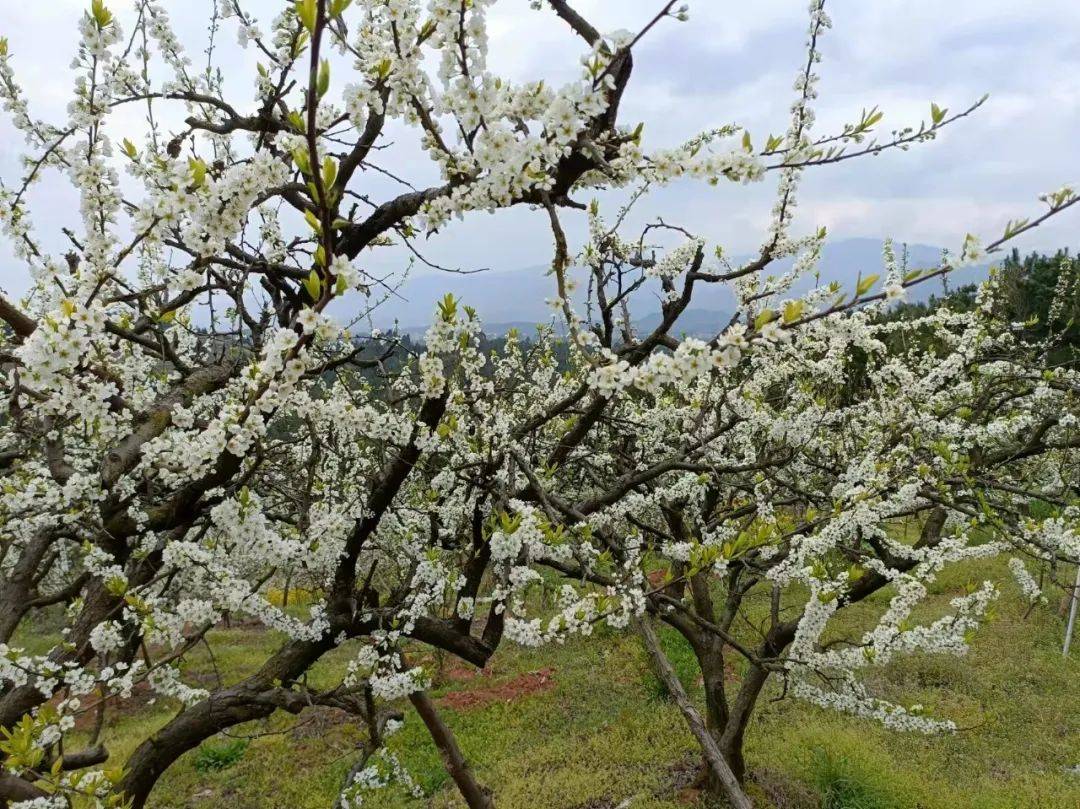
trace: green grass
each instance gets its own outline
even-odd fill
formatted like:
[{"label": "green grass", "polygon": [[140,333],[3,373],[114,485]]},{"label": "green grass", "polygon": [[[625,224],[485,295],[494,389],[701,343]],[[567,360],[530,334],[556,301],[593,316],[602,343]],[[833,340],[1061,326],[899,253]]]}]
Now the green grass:
[{"label": "green grass", "polygon": [[875,783],[874,776],[857,766],[853,766],[849,759],[822,748],[815,751],[814,768],[814,785],[819,793],[821,809],[890,809],[897,804],[888,795],[886,789]]},{"label": "green grass", "polygon": [[[1064,662],[1060,650],[1063,623],[1049,607],[1038,608],[1029,617],[1014,588],[1007,584],[993,621],[981,630],[968,660],[923,656],[907,657],[873,674],[875,688],[890,697],[923,704],[938,715],[954,719],[962,729],[956,735],[931,737],[890,732],[871,722],[850,718],[766,693],[747,739],[747,760],[754,780],[749,787],[757,805],[796,809],[991,809],[1080,806],[1080,777],[1066,770],[1080,764],[1080,653]],[[461,665],[446,662],[448,674],[433,690],[434,697],[478,688],[490,692],[524,674],[551,668],[549,685],[535,692],[443,712],[480,779],[494,790],[498,809],[572,808],[577,809],[671,809],[708,804],[685,789],[695,762],[695,745],[677,709],[669,702],[636,637],[601,629],[595,637],[540,651],[505,647],[494,658],[489,675],[467,678]],[[363,734],[355,724],[324,712],[299,718],[283,715],[233,730],[231,737],[252,737],[245,750],[222,736],[183,757],[163,778],[151,799],[159,809],[310,809],[330,807]],[[405,705],[406,725],[389,743],[425,794],[420,800],[392,788],[368,799],[368,804],[391,809],[462,806],[421,723]],[[232,680],[252,670],[277,639],[254,628],[214,631],[215,665]],[[160,703],[115,715],[105,741],[119,761],[174,710]],[[941,579],[923,612],[939,612],[969,579],[981,580],[997,562],[979,562]],[[662,641],[685,685],[700,697],[696,663],[680,636],[664,631]],[[347,651],[337,650],[311,672],[312,685],[329,684],[345,670]],[[189,661],[189,673],[212,686],[216,681],[214,660],[202,649]],[[226,751],[227,767],[205,767],[207,749]],[[867,620],[868,611],[844,618],[854,627]]]},{"label": "green grass", "polygon": [[206,742],[198,748],[194,764],[195,769],[201,773],[215,772],[227,769],[233,766],[242,759],[249,744],[248,739],[238,738],[228,740],[220,744]]}]

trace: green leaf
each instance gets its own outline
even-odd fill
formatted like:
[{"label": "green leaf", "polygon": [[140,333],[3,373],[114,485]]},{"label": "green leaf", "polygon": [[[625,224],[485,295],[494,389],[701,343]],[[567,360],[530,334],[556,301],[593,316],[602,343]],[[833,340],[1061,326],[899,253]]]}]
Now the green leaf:
[{"label": "green leaf", "polygon": [[129,158],[134,159],[136,158],[138,154],[135,146],[129,139],[125,138],[122,142],[123,151]]},{"label": "green leaf", "polygon": [[320,99],[325,95],[329,88],[330,82],[330,67],[327,59],[323,59],[320,63],[319,72],[318,70],[316,89],[317,95]]},{"label": "green leaf", "polygon": [[307,223],[315,233],[321,235],[322,233],[322,224],[311,210],[305,210],[304,217]]},{"label": "green leaf", "polygon": [[764,309],[755,317],[754,324],[755,330],[759,330],[764,326],[777,318],[777,313],[770,309]]},{"label": "green leaf", "polygon": [[311,167],[308,152],[304,149],[299,147],[293,151],[292,156],[294,161],[303,174],[307,175],[311,175]]},{"label": "green leaf", "polygon": [[1006,239],[1010,239],[1028,225],[1030,219],[1025,218],[1011,221],[1007,222],[1003,238]]},{"label": "green leaf", "polygon": [[324,158],[322,166],[322,178],[324,188],[329,190],[333,187],[336,181],[338,170],[338,166],[330,156]]},{"label": "green leaf", "polygon": [[939,125],[944,119],[948,111],[949,110],[941,108],[935,103],[931,103],[931,115],[932,121],[935,126]]},{"label": "green leaf", "polygon": [[862,131],[867,131],[874,125],[882,120],[884,113],[880,111],[876,107],[871,110],[869,114],[864,115],[861,125]]},{"label": "green leaf", "polygon": [[783,311],[783,323],[788,324],[800,319],[805,309],[805,302],[801,300],[796,300],[785,303]]},{"label": "green leaf", "polygon": [[91,7],[91,14],[98,28],[103,29],[107,27],[113,20],[113,15],[105,6],[103,0],[92,0]]},{"label": "green leaf", "polygon": [[451,322],[455,319],[457,311],[457,301],[452,294],[448,293],[438,304],[441,318],[445,322]]},{"label": "green leaf", "polygon": [[860,280],[857,286],[856,293],[857,297],[862,296],[872,288],[879,278],[879,274],[872,274]]},{"label": "green leaf", "polygon": [[316,0],[296,0],[295,7],[296,12],[303,26],[310,32],[314,32],[317,18],[317,4]]},{"label": "green leaf", "polygon": [[300,32],[296,38],[292,48],[292,54],[293,58],[298,58],[307,45],[310,39],[310,33],[305,30]]},{"label": "green leaf", "polygon": [[352,4],[352,0],[333,0],[330,6],[330,17],[338,17]]},{"label": "green leaf", "polygon": [[427,39],[436,30],[437,25],[433,19],[428,19],[417,33],[417,43],[421,43]]},{"label": "green leaf", "polygon": [[205,182],[207,170],[205,162],[197,158],[192,158],[188,160],[192,178],[192,184],[194,188],[199,188],[203,186]]},{"label": "green leaf", "polygon": [[304,286],[312,300],[318,301],[321,296],[322,286],[322,282],[318,273],[314,269],[304,281]]}]

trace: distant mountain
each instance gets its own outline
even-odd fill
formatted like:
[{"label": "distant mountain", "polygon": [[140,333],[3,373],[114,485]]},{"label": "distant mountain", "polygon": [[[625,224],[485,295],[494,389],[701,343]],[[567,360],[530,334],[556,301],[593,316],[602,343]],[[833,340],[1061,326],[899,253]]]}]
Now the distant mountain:
[{"label": "distant mountain", "polygon": [[[731,313],[717,310],[691,308],[686,310],[678,320],[674,333],[678,335],[683,334],[691,336],[712,337],[725,328],[731,320]],[[511,329],[515,329],[523,336],[531,335],[540,321],[525,321],[491,322],[484,320],[483,331],[489,338],[504,337]],[[662,315],[657,311],[634,320],[633,325],[636,334],[641,335],[652,331],[660,322]],[[422,337],[427,330],[427,326],[399,326],[399,330],[415,338]],[[542,322],[553,323],[556,333],[561,334],[565,333],[565,326],[560,317],[552,318],[549,313],[548,319]]]},{"label": "distant mountain", "polygon": [[[859,277],[882,272],[882,240],[867,238],[854,238],[825,243],[819,265],[821,284],[837,281],[846,289],[853,289]],[[902,244],[895,241],[894,250],[899,262],[906,247],[907,269],[939,267],[943,252],[942,248],[923,244]],[[957,270],[949,275],[948,284],[951,289],[985,279],[989,265],[980,265]],[[910,294],[910,300],[926,300],[932,293],[941,293],[943,281],[936,279],[915,287]],[[795,293],[807,292],[815,286],[814,278],[804,278],[792,288]],[[793,260],[789,258],[775,263],[772,269],[773,274],[780,275],[792,268]]]},{"label": "distant mountain", "polygon": [[[683,335],[701,337],[712,337],[724,330],[730,323],[732,316],[730,311],[713,310],[689,307],[679,318],[673,331],[675,336]],[[659,312],[654,312],[634,321],[635,330],[639,335],[648,333],[655,329],[661,322],[661,316]]]},{"label": "distant mountain", "polygon": [[[405,283],[396,296],[379,307],[373,317],[377,327],[388,329],[396,323],[402,331],[416,335],[422,334],[430,321],[437,301],[449,292],[476,310],[485,324],[484,331],[491,336],[501,336],[512,327],[528,334],[537,323],[552,321],[552,309],[544,302],[555,295],[555,282],[544,265],[514,270],[496,270],[467,275],[431,272],[415,275]],[[882,272],[882,241],[870,238],[856,238],[825,243],[819,267],[821,285],[836,281],[853,292],[858,277]],[[716,334],[729,320],[736,303],[724,285],[702,284],[695,290],[694,305],[683,314],[677,327],[678,332],[694,335]],[[643,331],[659,322],[659,295],[656,285],[639,290],[632,312],[637,330]],[[911,243],[907,248],[908,268],[938,266],[942,252],[940,247]],[[957,271],[949,276],[949,287],[954,288],[986,278],[986,265]],[[936,279],[914,289],[909,299],[919,302],[942,290],[942,281]],[[777,261],[770,269],[772,274],[779,275],[791,269],[792,259]],[[803,278],[793,288],[797,294],[815,287],[815,278]],[[747,257],[736,257],[734,263],[744,261]],[[584,290],[579,290],[577,297],[583,300]],[[898,258],[903,247],[896,243]]]}]

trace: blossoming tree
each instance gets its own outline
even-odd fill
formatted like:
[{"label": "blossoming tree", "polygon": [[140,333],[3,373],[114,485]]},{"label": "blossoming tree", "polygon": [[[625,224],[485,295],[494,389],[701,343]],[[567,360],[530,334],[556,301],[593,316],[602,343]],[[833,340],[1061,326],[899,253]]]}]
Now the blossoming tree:
[{"label": "blossoming tree", "polygon": [[[1030,587],[1023,556],[1047,563],[1076,556],[1077,378],[1065,369],[1043,369],[995,321],[992,285],[975,314],[934,313],[914,323],[874,319],[893,299],[983,253],[973,236],[939,267],[911,271],[885,252],[883,276],[795,297],[791,283],[814,269],[825,234],[791,236],[797,184],[804,170],[929,140],[960,116],[932,106],[930,121],[875,141],[876,109],[831,136],[811,136],[819,39],[829,25],[821,0],[812,3],[808,49],[786,133],[758,143],[737,125],[694,135],[677,149],[647,150],[641,129],[618,120],[638,40],[687,9],[669,1],[634,34],[604,35],[564,0],[532,3],[564,21],[583,49],[580,78],[562,87],[497,78],[486,66],[488,0],[303,0],[286,6],[265,34],[240,2],[224,1],[211,29],[235,21],[242,44],[259,52],[254,99],[226,101],[221,73],[194,69],[159,2],[137,0],[130,22],[95,0],[81,21],[74,98],[61,124],[36,119],[13,72],[14,48],[0,39],[0,96],[30,148],[23,176],[0,191],[0,226],[30,285],[21,301],[3,296],[2,553],[0,560],[1,801],[64,807],[75,795],[104,806],[144,806],[157,779],[178,758],[224,728],[325,704],[357,714],[367,729],[340,799],[344,807],[408,771],[381,746],[401,698],[410,699],[470,807],[492,806],[429,698],[425,672],[407,657],[419,643],[483,666],[503,640],[539,645],[607,624],[639,627],[665,673],[648,617],[658,615],[690,639],[706,679],[706,718],[680,696],[719,788],[743,803],[741,738],[765,681],[776,674],[799,695],[907,728],[938,729],[941,723],[873,698],[857,683],[859,670],[907,650],[961,651],[993,593],[989,584],[956,601],[954,614],[920,627],[906,622],[941,566],[980,554],[1014,552],[1016,574]],[[325,313],[338,300],[366,315],[394,284],[364,269],[372,252],[452,225],[456,216],[527,205],[553,236],[552,297],[572,351],[568,370],[556,364],[552,336],[487,357],[475,313],[451,297],[441,302],[421,353],[398,368],[395,336],[344,328]],[[648,188],[685,176],[717,184],[757,181],[779,177],[774,220],[754,261],[734,266],[704,241],[661,221],[630,242],[583,198],[594,189],[624,189],[630,204],[645,204]],[[286,638],[254,673],[207,690],[183,679],[181,661],[228,614],[249,616]],[[139,687],[176,701],[179,712],[119,763],[98,742],[112,700]],[[366,189],[392,125],[412,131],[440,180],[377,200]],[[26,193],[51,172],[68,178],[81,202],[62,253],[34,228]],[[731,284],[740,312],[709,341],[675,337],[696,287]],[[897,595],[868,632],[846,645],[827,637],[831,616],[889,585]],[[64,611],[63,640],[39,655],[18,647],[19,630],[42,610]],[[353,655],[348,675],[331,689],[310,688],[304,674],[337,647]],[[633,332],[630,300],[661,292],[660,324],[644,335]],[[270,587],[295,579],[319,595],[305,614],[274,601]],[[1013,222],[989,252],[1078,201],[1065,187],[1038,218]],[[587,211],[592,235],[578,256],[560,220]],[[744,681],[733,701],[723,691],[727,655],[745,658]],[[86,714],[96,728],[88,746],[71,750],[72,728]],[[146,111],[144,132],[124,132],[117,115],[136,106]],[[747,639],[734,624],[761,604],[760,637]],[[555,606],[533,595],[550,580],[563,581]],[[584,272],[589,308],[579,313],[571,289]],[[789,256],[795,268],[776,278],[766,271]],[[1036,498],[1052,512],[1028,518]]]}]

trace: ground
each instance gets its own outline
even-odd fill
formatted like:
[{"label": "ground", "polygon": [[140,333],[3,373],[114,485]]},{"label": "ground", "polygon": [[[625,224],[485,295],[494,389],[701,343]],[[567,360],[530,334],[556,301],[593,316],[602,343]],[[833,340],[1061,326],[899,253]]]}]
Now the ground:
[{"label": "ground", "polygon": [[[1053,604],[1028,610],[1015,586],[1006,583],[992,621],[981,630],[967,659],[914,657],[895,662],[874,676],[880,691],[956,721],[962,729],[954,735],[933,737],[889,732],[874,724],[767,694],[748,737],[749,789],[757,805],[801,809],[1080,808],[1080,648],[1066,662],[1061,655],[1063,624]],[[710,806],[693,788],[696,747],[677,709],[667,699],[635,635],[604,630],[560,647],[530,650],[504,646],[483,673],[448,658],[424,657],[437,682],[432,691],[481,781],[493,788],[499,809],[680,809]],[[252,737],[247,747],[221,736],[185,756],[163,777],[150,802],[161,809],[325,809],[331,806],[360,735],[350,719],[333,711],[314,711],[301,718],[282,716],[236,729],[232,735]],[[462,806],[423,727],[405,703],[406,726],[391,738],[391,746],[423,792],[419,799],[392,788],[370,796],[364,805],[398,809],[439,809]],[[213,631],[214,660],[202,649],[189,664],[189,674],[213,685],[218,672],[230,672],[230,680],[251,669],[276,640],[261,628],[243,626]],[[118,760],[171,715],[176,707],[142,697],[119,707],[105,741]],[[968,582],[982,578],[998,562],[979,562],[941,578],[928,609],[940,608]],[[687,687],[700,694],[694,658],[676,635],[666,632],[662,640]],[[343,672],[347,656],[339,650],[312,673],[315,686]]]}]

